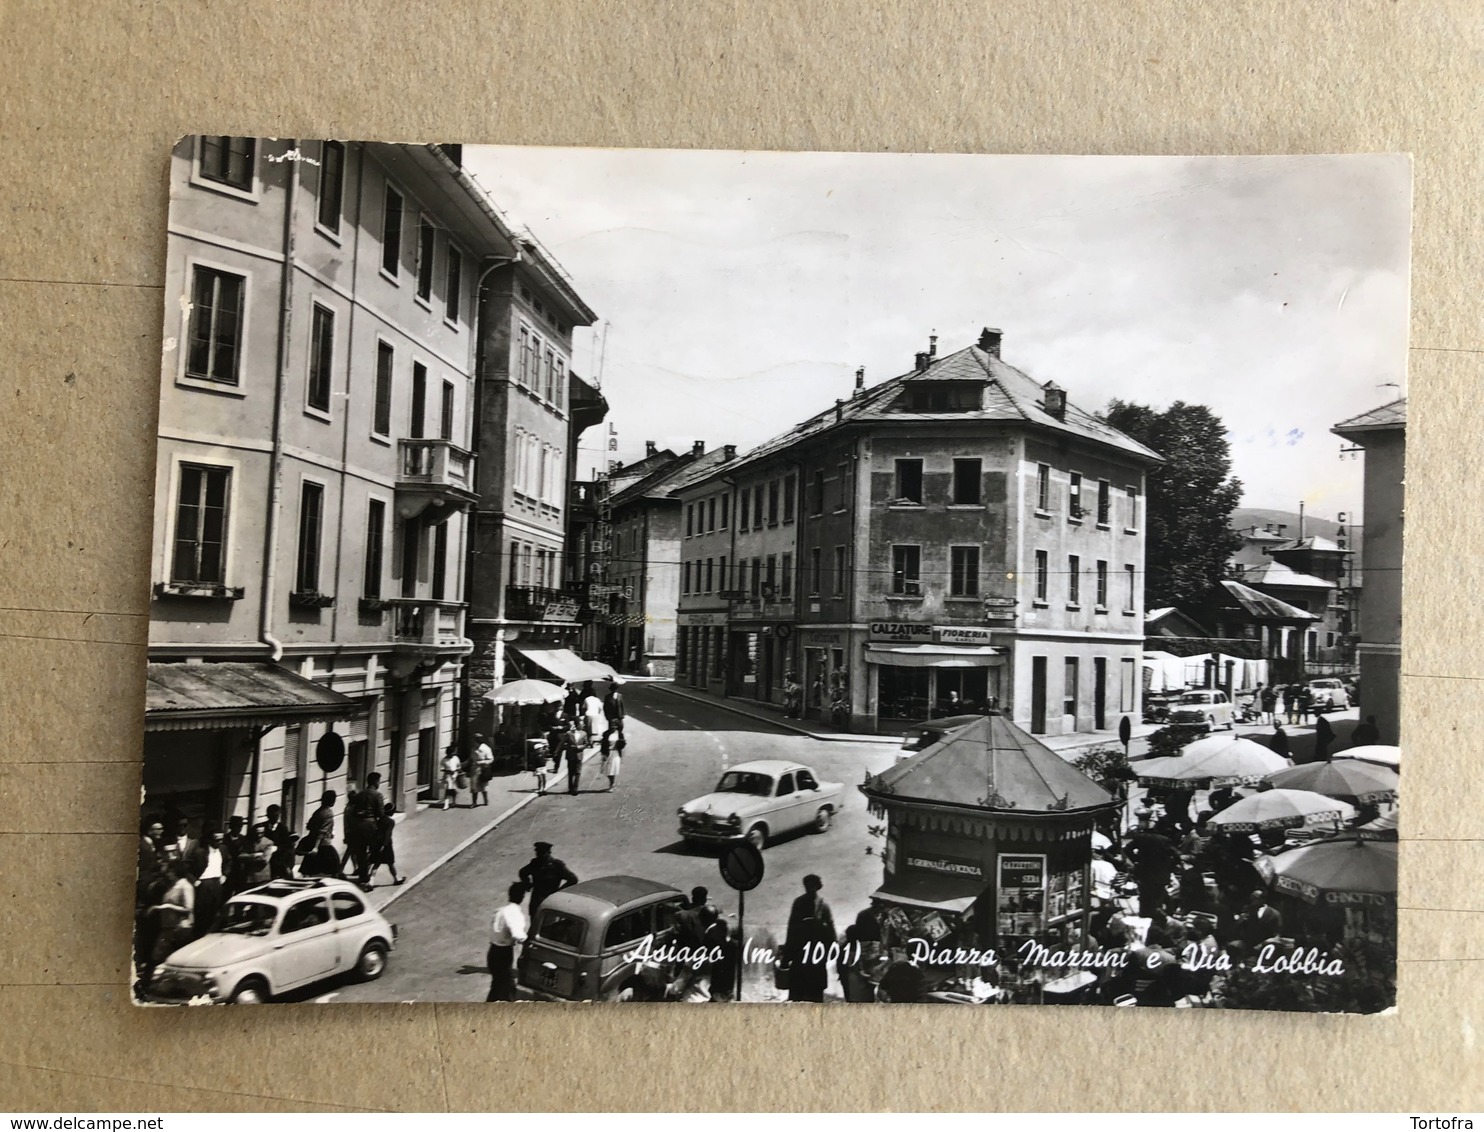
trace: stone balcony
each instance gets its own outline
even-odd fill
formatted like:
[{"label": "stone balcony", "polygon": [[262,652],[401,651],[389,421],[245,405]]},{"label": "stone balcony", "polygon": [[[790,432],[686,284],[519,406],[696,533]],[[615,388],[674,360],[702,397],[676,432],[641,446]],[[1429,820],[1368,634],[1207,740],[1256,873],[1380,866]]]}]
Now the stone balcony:
[{"label": "stone balcony", "polygon": [[440,521],[450,512],[465,509],[476,501],[474,474],[475,455],[449,441],[434,439],[401,439],[398,443],[398,461],[396,487],[397,514],[404,520],[421,515],[430,522]]}]

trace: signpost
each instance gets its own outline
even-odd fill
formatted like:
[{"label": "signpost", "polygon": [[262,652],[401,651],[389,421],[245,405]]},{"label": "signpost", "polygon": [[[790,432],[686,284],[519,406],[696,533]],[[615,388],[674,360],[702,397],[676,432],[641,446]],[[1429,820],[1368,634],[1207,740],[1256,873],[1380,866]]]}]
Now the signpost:
[{"label": "signpost", "polygon": [[745,892],[754,888],[762,881],[765,872],[764,861],[761,851],[749,841],[739,840],[730,844],[723,852],[719,860],[719,869],[723,881],[739,893],[738,933],[741,951],[737,967],[737,979],[736,994],[738,1002],[742,1001],[743,973],[747,950],[745,930]]}]

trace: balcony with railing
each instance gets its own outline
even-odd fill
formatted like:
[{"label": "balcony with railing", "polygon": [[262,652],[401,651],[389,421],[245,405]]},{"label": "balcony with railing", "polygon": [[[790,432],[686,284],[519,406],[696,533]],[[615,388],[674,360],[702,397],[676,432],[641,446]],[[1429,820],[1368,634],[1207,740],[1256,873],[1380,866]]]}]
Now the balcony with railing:
[{"label": "balcony with railing", "polygon": [[419,598],[396,598],[386,601],[393,613],[393,641],[398,650],[430,658],[446,658],[467,655],[472,647],[464,633],[465,603]]},{"label": "balcony with railing", "polygon": [[396,486],[398,514],[405,520],[430,510],[443,511],[463,509],[475,502],[474,454],[446,440],[434,439],[402,439],[398,441],[399,457]]}]

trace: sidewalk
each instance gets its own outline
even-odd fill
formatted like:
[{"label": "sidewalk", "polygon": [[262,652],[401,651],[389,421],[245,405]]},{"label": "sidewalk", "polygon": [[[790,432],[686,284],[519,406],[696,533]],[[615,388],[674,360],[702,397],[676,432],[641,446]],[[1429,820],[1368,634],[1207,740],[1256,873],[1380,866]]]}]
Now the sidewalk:
[{"label": "sidewalk", "polygon": [[[667,683],[656,685],[676,695],[703,703],[822,741],[839,742],[862,742],[898,746],[902,741],[901,735],[887,735],[834,731],[820,721],[788,718],[776,708],[769,705],[721,697],[711,693]],[[1048,747],[1060,754],[1076,753],[1091,747],[1119,743],[1117,730],[1037,737]],[[1132,739],[1144,738],[1158,729],[1158,725],[1142,723],[1132,725]]]},{"label": "sidewalk", "polygon": [[[393,885],[384,868],[380,870],[367,899],[374,908],[383,909],[504,821],[537,800],[534,774],[522,771],[498,776],[489,782],[489,805],[469,808],[469,791],[459,791],[459,806],[444,811],[439,804],[425,805],[401,818],[393,834],[399,874],[407,879],[402,886]],[[566,789],[566,775],[564,771],[549,776],[547,794]],[[595,747],[584,759],[584,767],[588,768],[601,757]]]}]

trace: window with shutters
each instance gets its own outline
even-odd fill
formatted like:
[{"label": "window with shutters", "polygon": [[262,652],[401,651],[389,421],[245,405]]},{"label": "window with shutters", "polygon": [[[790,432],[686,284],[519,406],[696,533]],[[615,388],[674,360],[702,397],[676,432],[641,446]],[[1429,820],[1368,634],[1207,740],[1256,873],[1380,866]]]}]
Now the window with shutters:
[{"label": "window with shutters", "polygon": [[247,193],[253,191],[256,148],[255,139],[248,137],[227,137],[205,136],[200,138],[198,172],[200,179]]},{"label": "window with shutters", "polygon": [[1073,555],[1068,557],[1068,581],[1067,600],[1069,605],[1076,606],[1080,604],[1080,556]]},{"label": "window with shutters", "polygon": [[431,583],[431,597],[435,600],[444,600],[446,593],[446,579],[448,564],[449,524],[445,521],[434,525],[433,557]]},{"label": "window with shutters", "polygon": [[1099,559],[1096,563],[1096,608],[1106,611],[1108,604],[1108,562]]},{"label": "window with shutters", "polygon": [[896,459],[893,502],[900,504],[922,504],[922,483],[923,463],[922,459]]},{"label": "window with shutters", "polygon": [[338,234],[341,220],[343,189],[345,148],[342,143],[334,141],[322,142],[317,207],[317,225],[329,234]]},{"label": "window with shutters", "polygon": [[452,441],[454,437],[455,387],[452,382],[444,381],[442,385],[442,391],[440,421],[440,438],[447,441]]},{"label": "window with shutters", "polygon": [[195,464],[182,464],[176,508],[174,538],[170,578],[173,582],[207,584],[224,584],[228,525],[228,507],[231,477],[230,468]]},{"label": "window with shutters", "polygon": [[821,591],[822,554],[820,547],[812,547],[810,553],[810,587],[809,591],[812,596],[818,596]]},{"label": "window with shutters", "polygon": [[1051,470],[1048,464],[1037,464],[1036,507],[1037,511],[1049,515],[1051,502]]},{"label": "window with shutters", "polygon": [[920,562],[920,545],[894,545],[892,549],[892,592],[898,595],[915,596],[921,594]]},{"label": "window with shutters", "polygon": [[362,596],[368,599],[379,599],[382,595],[382,578],[384,566],[384,544],[386,505],[381,500],[370,500],[368,504]]},{"label": "window with shutters", "polygon": [[795,475],[791,474],[785,477],[783,485],[783,499],[782,503],[783,511],[782,521],[786,524],[794,522],[795,516],[797,480]]},{"label": "window with shutters", "polygon": [[374,397],[373,433],[386,439],[390,435],[394,357],[394,349],[389,343],[378,342]]},{"label": "window with shutters", "polygon": [[457,324],[461,313],[462,275],[462,256],[450,242],[446,248],[445,317],[448,322]]},{"label": "window with shutters", "polygon": [[950,549],[950,595],[960,597],[973,597],[979,595],[979,567],[980,547],[972,545],[955,546]]},{"label": "window with shutters", "polygon": [[1049,560],[1048,551],[1038,549],[1035,553],[1035,600],[1043,603],[1048,600],[1049,580]]},{"label": "window with shutters", "polygon": [[780,599],[789,600],[793,595],[793,554],[784,552],[781,556],[780,565]]},{"label": "window with shutters", "polygon": [[199,265],[194,268],[189,323],[186,375],[191,378],[232,386],[239,385],[240,360],[246,278],[243,276]]},{"label": "window with shutters", "polygon": [[846,560],[846,546],[838,545],[833,548],[833,596],[845,596],[848,579]]},{"label": "window with shutters", "polygon": [[1109,527],[1111,520],[1111,488],[1109,482],[1101,479],[1098,483],[1096,523],[1100,527]]},{"label": "window with shutters", "polygon": [[408,432],[410,438],[419,439],[423,437],[426,417],[427,383],[427,367],[421,363],[414,362],[412,369],[412,383],[410,413]]},{"label": "window with shutters", "polygon": [[1084,514],[1082,506],[1082,477],[1080,473],[1072,472],[1069,475],[1068,504],[1068,521],[1080,522]]},{"label": "window with shutters", "polygon": [[416,255],[417,285],[416,290],[417,297],[426,304],[431,300],[434,279],[436,230],[433,223],[424,215],[419,221]]},{"label": "window with shutters", "polygon": [[317,594],[319,590],[324,487],[320,484],[305,480],[301,486],[301,496],[299,517],[296,592],[306,594]]}]

